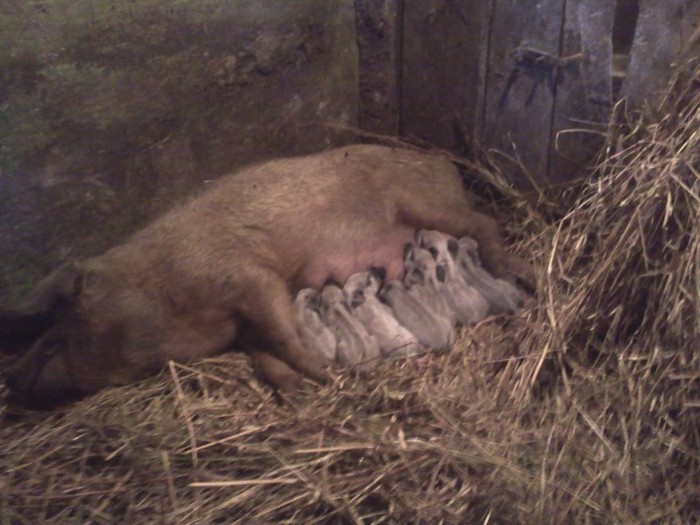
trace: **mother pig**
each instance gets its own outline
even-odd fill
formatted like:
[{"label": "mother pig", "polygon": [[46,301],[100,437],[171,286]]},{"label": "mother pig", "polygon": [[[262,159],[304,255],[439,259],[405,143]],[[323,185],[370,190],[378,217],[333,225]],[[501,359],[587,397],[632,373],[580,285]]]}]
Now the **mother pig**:
[{"label": "mother pig", "polygon": [[403,248],[417,228],[443,231],[456,237],[471,236],[478,241],[483,265],[497,276],[516,276],[532,283],[532,269],[522,260],[505,252],[494,220],[471,210],[456,168],[446,160],[423,153],[372,145],[354,145],[309,156],[262,163],[221,179],[192,201],[177,207],[104,255],[62,268],[39,283],[19,310],[0,313],[0,334],[7,340],[35,340],[7,379],[11,397],[27,404],[44,404],[91,393],[109,385],[127,384],[159,370],[169,360],[183,361],[219,353],[235,346],[250,354],[261,376],[282,389],[295,389],[302,374],[321,382],[327,379],[326,362],[302,345],[290,295],[304,287],[320,287],[328,277],[342,283],[350,275],[374,266],[387,268],[387,279],[401,278]]}]

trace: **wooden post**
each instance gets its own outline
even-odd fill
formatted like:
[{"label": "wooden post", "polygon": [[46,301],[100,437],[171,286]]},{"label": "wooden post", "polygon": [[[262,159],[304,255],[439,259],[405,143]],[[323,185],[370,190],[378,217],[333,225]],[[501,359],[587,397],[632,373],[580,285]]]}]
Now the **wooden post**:
[{"label": "wooden post", "polygon": [[560,71],[557,86],[548,172],[548,181],[553,184],[569,181],[582,175],[603,144],[612,106],[612,35],[616,0],[568,0],[566,6],[562,56],[569,57],[568,62]]},{"label": "wooden post", "polygon": [[683,0],[640,0],[638,21],[627,74],[622,87],[622,94],[627,100],[628,108],[639,108],[665,86],[669,76],[672,62],[679,54],[683,47],[683,31],[689,32],[689,14],[695,16],[697,24],[698,8],[691,5],[700,3]]},{"label": "wooden post", "polygon": [[547,164],[550,148],[556,77],[551,77],[545,64],[530,60],[527,50],[537,50],[544,56],[559,57],[564,9],[564,0],[546,0],[535,2],[524,2],[517,0],[494,0],[494,4],[489,47],[483,132],[483,142],[488,149],[503,152],[499,156],[504,174],[511,180],[523,187],[546,184]]},{"label": "wooden post", "polygon": [[354,0],[356,17],[356,27],[360,64],[359,72],[360,92],[359,124],[362,130],[389,135],[397,135],[399,130],[399,85],[401,18],[401,8],[402,0]]},{"label": "wooden post", "polygon": [[484,84],[479,72],[484,68],[479,59],[487,41],[487,15],[491,2],[479,0],[412,0],[404,2],[403,17],[403,34],[401,80],[401,134],[408,136],[414,136],[446,149],[461,151],[474,139],[473,131],[479,110]]}]

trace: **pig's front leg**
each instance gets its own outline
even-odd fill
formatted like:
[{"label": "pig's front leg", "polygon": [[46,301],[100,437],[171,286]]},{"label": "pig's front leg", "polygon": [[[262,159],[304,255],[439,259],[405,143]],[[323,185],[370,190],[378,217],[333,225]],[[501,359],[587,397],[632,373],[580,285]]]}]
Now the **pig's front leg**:
[{"label": "pig's front leg", "polygon": [[[254,346],[261,349],[272,357],[282,361],[293,370],[321,383],[327,382],[329,378],[326,368],[329,364],[323,358],[304,346],[299,335],[296,314],[285,281],[270,269],[252,267],[247,269],[238,276],[235,283],[231,288],[237,290],[235,309],[248,324],[256,342]],[[289,375],[275,373],[266,374],[275,386],[286,387],[287,379],[276,381],[276,378]],[[263,368],[267,367],[270,359],[266,356],[256,358],[263,363]]]},{"label": "pig's front leg", "polygon": [[302,390],[303,380],[302,376],[291,368],[283,361],[271,354],[255,347],[251,347],[246,349],[252,360],[253,368],[258,376],[265,381],[281,391],[287,393],[295,393]]}]

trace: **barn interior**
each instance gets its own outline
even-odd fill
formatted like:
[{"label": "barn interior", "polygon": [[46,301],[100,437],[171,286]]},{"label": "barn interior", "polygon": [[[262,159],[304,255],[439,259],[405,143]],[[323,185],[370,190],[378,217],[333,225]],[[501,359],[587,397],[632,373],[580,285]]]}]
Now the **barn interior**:
[{"label": "barn interior", "polygon": [[[231,353],[191,363],[172,363],[155,377],[48,412],[22,411],[0,403],[0,523],[565,523],[699,523],[700,267],[700,3],[696,0],[547,0],[535,2],[459,0],[414,2],[395,0],[200,1],[8,0],[0,10],[0,304],[10,309],[41,277],[64,262],[98,255],[215,178],[254,162],[359,142],[372,142],[437,151],[457,164],[480,210],[497,218],[511,249],[534,263],[538,279],[536,296],[517,314],[495,316],[461,330],[457,343],[447,353],[383,362],[369,374],[343,373],[333,385],[315,386],[302,403],[282,400],[254,376],[246,355]],[[18,356],[0,353],[0,376],[10,369]]]}]

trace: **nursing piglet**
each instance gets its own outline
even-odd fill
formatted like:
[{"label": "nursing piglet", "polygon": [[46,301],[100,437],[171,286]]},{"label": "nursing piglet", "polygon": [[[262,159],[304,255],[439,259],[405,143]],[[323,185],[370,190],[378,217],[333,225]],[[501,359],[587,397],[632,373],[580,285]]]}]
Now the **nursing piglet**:
[{"label": "nursing piglet", "polygon": [[380,301],[377,295],[385,275],[384,269],[373,268],[368,272],[363,272],[352,275],[345,284],[344,289],[354,315],[376,339],[379,345],[382,355],[388,357],[409,357],[425,353],[425,349],[414,335],[396,319],[390,307]]},{"label": "nursing piglet", "polygon": [[376,361],[380,356],[380,350],[376,338],[368,332],[360,321],[354,317],[343,291],[339,286],[333,283],[325,284],[321,294],[320,314],[325,324],[333,330],[337,341],[336,362],[342,366],[355,366],[361,371],[367,370],[376,365]]}]

